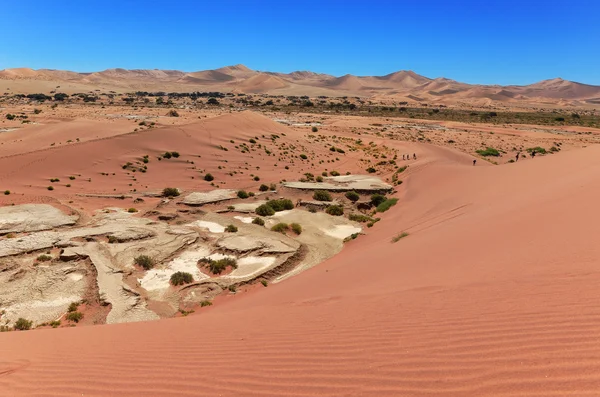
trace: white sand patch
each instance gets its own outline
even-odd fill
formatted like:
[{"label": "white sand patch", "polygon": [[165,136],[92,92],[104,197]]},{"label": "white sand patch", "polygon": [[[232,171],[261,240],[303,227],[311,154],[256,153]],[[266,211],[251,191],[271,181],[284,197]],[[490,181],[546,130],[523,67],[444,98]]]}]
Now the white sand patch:
[{"label": "white sand patch", "polygon": [[242,258],[237,261],[238,268],[233,271],[229,276],[234,277],[245,277],[260,273],[264,271],[264,269],[270,266],[275,262],[276,258],[274,257],[266,257],[250,256]]},{"label": "white sand patch", "polygon": [[69,278],[73,281],[79,281],[83,279],[83,275],[81,274],[75,273],[71,273],[73,274],[69,274]]},{"label": "white sand patch", "polygon": [[321,229],[326,235],[343,240],[344,239],[351,236],[353,234],[361,232],[362,228],[349,225],[337,225],[329,229]]},{"label": "white sand patch", "polygon": [[184,252],[167,264],[165,269],[150,269],[143,278],[138,280],[143,288],[149,291],[161,290],[169,288],[171,275],[179,271],[192,274],[195,282],[209,277],[201,272],[198,267],[197,264],[200,259],[206,257],[210,251],[206,248],[202,248],[195,251],[188,251]]},{"label": "white sand patch", "polygon": [[225,227],[217,223],[213,222],[198,220],[187,225],[190,226],[194,226],[207,229],[212,233],[222,233],[225,231]]},{"label": "white sand patch", "polygon": [[254,218],[252,217],[234,216],[234,219],[237,219],[244,223],[248,224],[252,223],[252,222]]}]

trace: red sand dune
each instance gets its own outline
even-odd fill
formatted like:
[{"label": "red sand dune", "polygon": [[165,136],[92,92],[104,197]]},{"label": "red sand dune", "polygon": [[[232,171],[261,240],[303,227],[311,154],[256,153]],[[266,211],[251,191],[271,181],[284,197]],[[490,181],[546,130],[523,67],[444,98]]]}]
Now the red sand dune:
[{"label": "red sand dune", "polygon": [[[147,396],[511,396],[595,396],[600,394],[600,260],[600,213],[597,209],[600,190],[600,146],[503,166],[473,168],[465,155],[428,146],[429,163],[410,172],[399,194],[400,202],[367,235],[350,242],[340,255],[285,282],[235,297],[224,297],[212,307],[188,317],[141,323],[0,334],[0,395]],[[403,230],[411,234],[394,244],[389,240]]]}]

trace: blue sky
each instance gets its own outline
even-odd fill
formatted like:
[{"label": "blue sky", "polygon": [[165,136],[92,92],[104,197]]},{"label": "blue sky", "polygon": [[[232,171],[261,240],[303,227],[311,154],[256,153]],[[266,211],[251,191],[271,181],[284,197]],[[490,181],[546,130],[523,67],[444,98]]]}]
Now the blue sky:
[{"label": "blue sky", "polygon": [[23,67],[94,71],[117,67],[195,71],[242,63],[253,69],[283,72],[306,70],[332,74],[381,75],[400,70],[411,70],[429,77],[446,77],[470,83],[501,84],[524,84],[555,77],[600,85],[600,0],[503,0],[467,0],[327,1],[185,0],[159,1],[97,0],[67,1],[5,0],[2,5],[2,34],[0,41],[0,68]]}]

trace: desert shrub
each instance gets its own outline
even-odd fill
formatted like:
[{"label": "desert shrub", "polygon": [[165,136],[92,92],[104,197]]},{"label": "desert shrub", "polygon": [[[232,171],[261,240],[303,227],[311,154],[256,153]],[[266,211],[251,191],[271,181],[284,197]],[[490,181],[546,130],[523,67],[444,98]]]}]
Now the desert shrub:
[{"label": "desert shrub", "polygon": [[336,148],[336,152],[341,154],[345,154],[345,151],[344,150],[340,148]]},{"label": "desert shrub", "polygon": [[208,173],[204,176],[204,180],[209,182],[214,180],[214,178],[212,174]]},{"label": "desert shrub", "polygon": [[553,146],[550,148],[550,152],[557,152],[561,150],[555,146]]},{"label": "desert shrub", "polygon": [[43,111],[40,109],[34,109],[34,114],[36,114],[36,115],[41,113]]},{"label": "desert shrub", "polygon": [[10,193],[10,190],[5,190],[4,193],[4,195],[10,195],[11,191]]},{"label": "desert shrub", "polygon": [[175,158],[179,158],[180,157],[180,153],[175,151],[173,151],[172,153],[171,151],[171,156]]},{"label": "desert shrub", "polygon": [[60,326],[61,325],[61,321],[59,320],[54,320],[50,322],[49,325],[50,326],[53,328],[56,328]]},{"label": "desert shrub", "polygon": [[401,233],[392,238],[392,242],[394,243],[399,241],[401,239],[408,236],[408,233],[404,232]]},{"label": "desert shrub", "polygon": [[264,192],[268,191],[270,187],[265,184],[261,184],[259,188],[259,191]]},{"label": "desert shrub", "polygon": [[536,147],[526,149],[527,152],[530,153],[534,151],[537,153],[535,154],[545,154],[547,153],[546,149],[538,146]]},{"label": "desert shrub", "polygon": [[307,158],[307,155],[305,154],[300,154],[300,155],[299,157],[304,160],[308,159]]},{"label": "desert shrub", "polygon": [[282,233],[284,233],[289,229],[289,225],[285,223],[282,222],[275,225],[271,228],[271,231]]},{"label": "desert shrub", "polygon": [[321,183],[323,182],[323,178],[322,176],[318,176],[315,178],[316,182]]},{"label": "desert shrub", "polygon": [[167,116],[172,117],[179,117],[179,115],[177,111],[175,110],[170,110],[167,114]]},{"label": "desert shrub", "polygon": [[370,217],[366,215],[360,214],[350,214],[348,217],[349,220],[362,223],[369,222],[373,221],[374,220]]},{"label": "desert shrub", "polygon": [[49,186],[48,185],[47,190],[52,191],[54,190],[54,187],[53,186]]},{"label": "desert shrub", "polygon": [[249,193],[243,190],[239,190],[237,193],[238,198],[245,199],[249,197]]},{"label": "desert shrub", "polygon": [[[212,304],[212,302],[207,300],[205,300],[200,303],[201,307],[211,306]],[[213,97],[212,99],[214,99]]]},{"label": "desert shrub", "polygon": [[302,228],[300,224],[296,223],[293,223],[289,225],[291,230],[297,235],[300,235],[302,232]]},{"label": "desert shrub", "polygon": [[44,262],[52,260],[52,257],[48,255],[42,254],[37,257],[36,260],[40,262]]},{"label": "desert shrub", "polygon": [[404,172],[408,167],[408,165],[404,165],[406,166],[403,166],[397,169],[396,174]]},{"label": "desert shrub", "polygon": [[332,197],[330,193],[328,191],[320,190],[316,190],[313,195],[313,199],[319,201],[323,201],[328,202],[332,201]]},{"label": "desert shrub", "polygon": [[262,218],[256,217],[255,217],[252,222],[252,223],[260,226],[264,226],[265,224],[264,220]]},{"label": "desert shrub", "polygon": [[384,212],[388,210],[397,203],[398,199],[396,198],[389,198],[391,199],[387,199],[383,202],[378,205],[376,209],[377,212]]},{"label": "desert shrub", "polygon": [[146,255],[139,255],[134,259],[134,263],[143,268],[146,270],[148,270],[154,267],[155,264],[154,259]]},{"label": "desert shrub", "polygon": [[139,211],[135,208],[129,208],[128,211],[130,213],[135,213]]},{"label": "desert shrub", "polygon": [[259,181],[260,179],[260,177],[258,176],[254,176],[253,180],[255,181]]},{"label": "desert shrub", "polygon": [[6,119],[10,120],[14,120],[16,117],[15,115],[11,114],[7,114],[6,117]]},{"label": "desert shrub", "polygon": [[166,159],[168,159],[172,158],[172,156],[171,152],[165,152],[162,157]]},{"label": "desert shrub", "polygon": [[318,132],[318,128],[315,126],[313,126],[311,130],[313,131],[311,132]]},{"label": "desert shrub", "polygon": [[272,191],[276,191],[277,189],[277,188],[276,184],[272,183],[269,186],[269,190]]},{"label": "desert shrub", "polygon": [[176,197],[180,195],[180,193],[178,189],[177,188],[167,187],[168,188],[164,188],[162,192],[162,196],[167,197]]},{"label": "desert shrub", "polygon": [[375,168],[371,167],[370,167],[365,170],[369,173],[374,173],[378,171]]},{"label": "desert shrub", "polygon": [[23,318],[19,318],[16,322],[13,329],[22,331],[25,330],[30,330],[33,324],[33,322],[29,320]]},{"label": "desert shrub", "polygon": [[328,206],[325,211],[326,211],[327,214],[335,216],[339,216],[343,215],[344,211],[342,206],[336,205],[330,205],[332,206]]},{"label": "desert shrub", "polygon": [[73,322],[78,323],[83,317],[83,313],[75,311],[73,312],[71,312],[66,315],[66,319]]},{"label": "desert shrub", "polygon": [[496,157],[500,156],[500,152],[496,149],[489,147],[488,147],[484,150],[477,150],[476,153],[480,155],[485,157],[492,156]]},{"label": "desert shrub", "polygon": [[261,216],[269,216],[274,215],[276,211],[270,206],[267,204],[263,204],[258,207],[257,207],[255,211],[256,213],[257,214]]},{"label": "desert shrub", "polygon": [[360,199],[360,195],[357,193],[353,191],[350,191],[345,194],[345,196],[346,198],[351,201],[354,202],[358,201]]},{"label": "desert shrub", "polygon": [[384,202],[386,199],[386,197],[384,195],[380,194],[373,194],[371,197],[371,203],[375,206],[377,206]]},{"label": "desert shrub", "polygon": [[72,302],[69,306],[67,310],[69,311],[67,312],[73,312],[77,311],[78,307],[79,307],[79,303],[77,302]]},{"label": "desert shrub", "polygon": [[207,104],[210,105],[219,105],[220,103],[215,97],[211,97],[207,100]]},{"label": "desert shrub", "polygon": [[237,268],[237,263],[236,259],[227,257],[218,260],[214,260],[209,258],[203,258],[198,262],[208,267],[210,272],[216,275],[220,274],[228,267]]},{"label": "desert shrub", "polygon": [[564,122],[565,120],[565,118],[563,117],[557,117],[553,120],[560,122]]},{"label": "desert shrub", "polygon": [[230,233],[234,233],[238,231],[238,229],[235,225],[231,224],[225,228],[225,231]]},{"label": "desert shrub", "polygon": [[267,281],[263,279],[262,281],[261,279],[261,284],[265,287],[269,286],[268,285],[268,282]]},{"label": "desert shrub", "polygon": [[192,274],[185,272],[178,271],[178,272],[173,273],[170,278],[170,283],[175,286],[177,286],[191,283],[193,282],[193,278]]},{"label": "desert shrub", "polygon": [[331,171],[330,174],[332,176],[340,176],[340,173],[339,172],[334,170],[335,171]]},{"label": "desert shrub", "polygon": [[275,212],[278,212],[286,210],[291,210],[295,207],[292,201],[288,199],[278,199],[276,200],[272,200],[268,201],[266,205],[270,206]]}]

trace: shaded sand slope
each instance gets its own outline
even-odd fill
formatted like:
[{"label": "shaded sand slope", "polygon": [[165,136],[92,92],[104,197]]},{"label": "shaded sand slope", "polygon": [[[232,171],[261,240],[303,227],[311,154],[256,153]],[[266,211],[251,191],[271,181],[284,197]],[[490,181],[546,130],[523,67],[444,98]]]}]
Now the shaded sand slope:
[{"label": "shaded sand slope", "polygon": [[[290,280],[238,297],[221,299],[216,305],[192,316],[155,322],[0,334],[0,393],[7,395],[130,395],[216,396],[591,396],[600,394],[600,291],[597,287],[600,277],[600,212],[596,209],[600,192],[600,146],[495,168],[462,166],[444,157],[412,172],[405,180],[401,201],[382,222],[351,243],[338,256]],[[393,244],[389,239],[404,229],[411,235]]]}]

